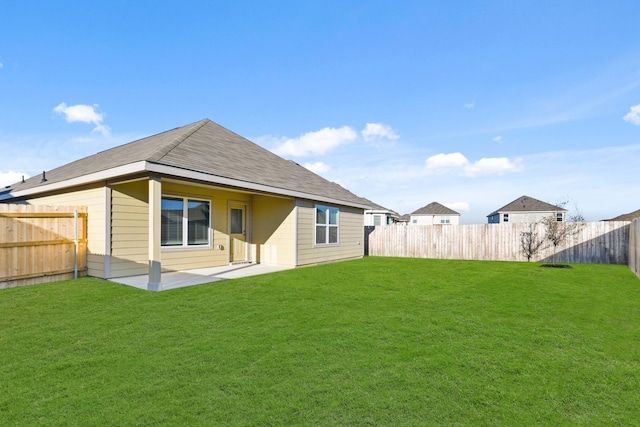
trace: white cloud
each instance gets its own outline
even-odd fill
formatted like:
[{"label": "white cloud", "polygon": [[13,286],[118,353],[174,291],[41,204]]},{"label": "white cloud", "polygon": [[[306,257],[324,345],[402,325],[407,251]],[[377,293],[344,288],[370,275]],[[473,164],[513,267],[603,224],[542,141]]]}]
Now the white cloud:
[{"label": "white cloud", "polygon": [[69,123],[75,122],[90,123],[96,125],[92,132],[101,134],[104,136],[110,136],[110,128],[103,124],[104,116],[103,114],[96,111],[98,104],[90,105],[84,105],[80,104],[78,105],[68,106],[63,102],[54,108],[53,111],[64,116],[65,120]]},{"label": "white cloud", "polygon": [[329,166],[322,162],[315,162],[313,163],[305,163],[303,166],[309,170],[317,174],[320,174],[328,172],[330,170],[330,166]]},{"label": "white cloud", "polygon": [[440,169],[459,168],[467,166],[469,163],[468,159],[462,154],[458,152],[448,154],[442,153],[429,157],[426,161],[426,165],[427,169]]},{"label": "white cloud", "polygon": [[522,170],[521,162],[520,158],[513,161],[505,157],[498,158],[483,158],[472,164],[465,166],[463,174],[467,176],[490,175],[494,174],[501,175],[507,172],[517,172]]},{"label": "white cloud", "polygon": [[468,202],[442,202],[442,206],[443,205],[458,212],[467,212],[470,210]]},{"label": "white cloud", "polygon": [[0,172],[0,190],[6,186],[21,181],[23,175],[25,179],[29,177],[29,175],[17,172],[11,171],[6,172]]},{"label": "white cloud", "polygon": [[493,138],[493,141],[496,142],[501,142],[502,140],[502,136],[497,136]]},{"label": "white cloud", "polygon": [[426,166],[428,170],[446,172],[446,171],[457,170],[462,176],[472,176],[496,174],[501,175],[507,172],[516,172],[522,170],[521,160],[517,159],[513,161],[505,157],[495,158],[483,158],[472,164],[463,154],[457,152],[448,154],[442,153],[429,157],[426,161]]},{"label": "white cloud", "polygon": [[640,104],[633,106],[630,108],[630,112],[626,114],[623,118],[623,120],[635,125],[640,125]]},{"label": "white cloud", "polygon": [[475,102],[472,102],[464,104],[464,107],[468,109],[472,109],[475,108]]},{"label": "white cloud", "polygon": [[3,65],[0,61],[0,69],[4,68],[3,67]]},{"label": "white cloud", "polygon": [[365,141],[370,142],[385,139],[393,141],[398,139],[399,135],[388,125],[380,123],[367,123],[365,129],[362,130],[361,133]]},{"label": "white cloud", "polygon": [[315,132],[309,132],[297,138],[286,139],[272,150],[275,154],[282,155],[296,156],[298,157],[312,155],[323,155],[341,145],[351,142],[357,138],[357,132],[349,126],[344,126],[340,128],[333,128],[327,127]]}]

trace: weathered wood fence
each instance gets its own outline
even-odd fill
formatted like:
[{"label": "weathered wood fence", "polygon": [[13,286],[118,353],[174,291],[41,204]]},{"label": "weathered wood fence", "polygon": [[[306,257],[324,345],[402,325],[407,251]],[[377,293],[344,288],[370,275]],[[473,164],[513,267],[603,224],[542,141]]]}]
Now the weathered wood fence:
[{"label": "weathered wood fence", "polygon": [[630,226],[630,232],[629,255],[629,267],[640,279],[640,218],[633,220]]},{"label": "weathered wood fence", "polygon": [[[379,256],[475,260],[527,261],[526,256],[522,253],[521,234],[530,231],[529,224],[511,223],[507,224],[437,225],[416,226],[416,225],[376,227],[365,232],[368,237],[368,255]],[[568,236],[565,242],[554,250],[552,245],[545,243],[531,261],[551,261],[579,263],[629,264],[630,221],[618,222],[594,222],[584,223],[576,233]],[[544,225],[535,223],[532,231],[542,238],[545,234]]]},{"label": "weathered wood fence", "polygon": [[0,289],[67,279],[86,273],[87,215],[85,207],[62,207],[0,204]]}]

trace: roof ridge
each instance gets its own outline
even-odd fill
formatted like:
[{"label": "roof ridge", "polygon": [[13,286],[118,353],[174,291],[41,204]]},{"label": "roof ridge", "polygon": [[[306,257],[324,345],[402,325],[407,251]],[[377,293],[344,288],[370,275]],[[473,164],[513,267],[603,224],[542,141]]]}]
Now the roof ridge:
[{"label": "roof ridge", "polygon": [[146,160],[153,162],[158,162],[164,157],[177,147],[183,142],[211,121],[208,119],[204,119],[202,120],[183,127],[188,127],[196,125],[194,129],[188,131],[181,135],[173,141],[158,149]]}]

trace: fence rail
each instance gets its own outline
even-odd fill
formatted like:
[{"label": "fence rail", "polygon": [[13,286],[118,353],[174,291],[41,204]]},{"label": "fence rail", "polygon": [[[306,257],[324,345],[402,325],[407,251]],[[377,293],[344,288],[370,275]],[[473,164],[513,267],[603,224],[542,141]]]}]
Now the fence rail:
[{"label": "fence rail", "polygon": [[[530,230],[530,224],[507,224],[437,225],[418,226],[414,225],[376,227],[365,232],[368,236],[367,248],[369,255],[381,256],[475,260],[527,261],[526,256],[522,252],[521,234],[532,231],[542,238],[545,234],[544,225],[535,223]],[[578,231],[568,236],[565,242],[554,249],[552,245],[545,243],[531,261],[549,261],[553,259],[560,262],[614,264],[629,264],[629,247],[630,221],[618,221],[616,222],[591,222],[582,224]]]},{"label": "fence rail", "polygon": [[86,271],[87,216],[86,207],[37,206],[0,204],[0,289],[11,287],[71,278]]}]

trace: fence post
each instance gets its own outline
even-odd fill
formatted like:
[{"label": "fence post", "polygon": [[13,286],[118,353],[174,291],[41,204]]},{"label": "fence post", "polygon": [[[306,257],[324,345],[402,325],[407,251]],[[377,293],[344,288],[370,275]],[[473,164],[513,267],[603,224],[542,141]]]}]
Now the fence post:
[{"label": "fence post", "polygon": [[75,250],[74,259],[74,279],[78,279],[78,254],[79,250],[78,245],[78,213],[77,209],[74,209],[74,252]]}]

